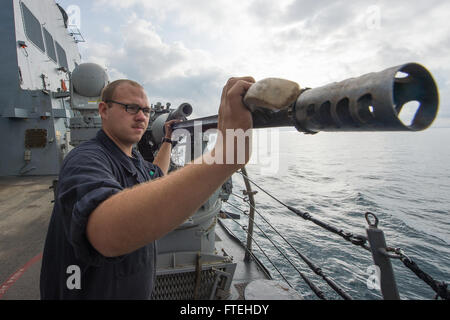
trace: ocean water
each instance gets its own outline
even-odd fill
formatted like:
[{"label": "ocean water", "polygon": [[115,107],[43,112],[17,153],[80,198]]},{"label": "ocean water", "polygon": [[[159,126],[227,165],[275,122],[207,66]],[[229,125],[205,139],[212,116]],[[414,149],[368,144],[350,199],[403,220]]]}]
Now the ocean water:
[{"label": "ocean water", "polygon": [[[378,227],[384,232],[388,246],[402,249],[423,270],[437,280],[450,283],[450,128],[432,128],[422,132],[380,133],[321,133],[312,136],[290,131],[273,132],[270,146],[257,145],[252,154],[259,159],[247,167],[249,177],[266,190],[285,203],[292,206],[336,227],[357,234],[366,235],[367,224],[364,215],[368,210],[379,218]],[[308,221],[303,220],[259,190],[256,196],[256,208],[294,247],[322,269],[325,274],[333,279],[354,299],[382,299],[380,291],[367,286],[373,262],[370,252],[356,246]],[[402,299],[434,299],[434,291],[398,260],[392,260],[397,285]],[[256,226],[254,238],[294,288],[304,295],[305,299],[318,299],[301,278],[298,273],[260,233]],[[327,299],[342,299],[321,278],[314,274],[289,246],[256,214],[255,221],[290,259],[300,271],[309,277],[324,293]],[[232,196],[223,209],[239,214],[234,206],[247,211],[249,207],[237,196]],[[276,270],[254,244],[254,252],[265,264],[275,279],[284,281]],[[235,173],[233,180],[235,194],[239,196],[244,188],[242,177]],[[228,220],[227,224],[240,239],[245,240],[246,234],[236,223]],[[271,162],[258,155],[261,148],[266,150]],[[240,224],[247,225],[248,218],[241,213]]]}]

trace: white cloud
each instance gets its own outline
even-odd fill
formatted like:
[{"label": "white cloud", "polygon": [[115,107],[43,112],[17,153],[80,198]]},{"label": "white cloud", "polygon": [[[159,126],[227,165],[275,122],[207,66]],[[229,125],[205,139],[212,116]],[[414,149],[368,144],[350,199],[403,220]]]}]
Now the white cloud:
[{"label": "white cloud", "polygon": [[[221,87],[229,76],[252,75],[257,79],[272,76],[283,77],[297,81],[302,85],[313,87],[397,65],[415,61],[423,64],[435,74],[441,91],[442,103],[447,105],[450,94],[445,84],[449,79],[450,66],[447,61],[450,52],[450,25],[446,14],[450,11],[450,3],[435,0],[423,2],[375,0],[371,2],[359,2],[350,4],[346,1],[283,0],[279,1],[259,0],[243,0],[238,3],[221,0],[216,1],[136,0],[95,0],[94,11],[114,11],[120,19],[109,19],[115,23],[123,21],[119,27],[111,23],[109,35],[116,33],[117,39],[109,39],[114,45],[105,43],[90,51],[88,56],[107,63],[109,70],[115,70],[116,75],[125,75],[146,83],[149,91],[162,99],[192,101],[199,103],[202,114],[219,100]],[[441,115],[450,116],[450,112],[442,108]]]},{"label": "white cloud", "polygon": [[[219,99],[214,98],[221,94],[221,87],[226,80],[226,75],[220,68],[216,67],[209,53],[198,49],[188,49],[180,42],[169,43],[164,41],[150,22],[132,14],[118,30],[114,44],[109,42],[98,43],[87,50],[88,60],[105,66],[108,70],[111,80],[122,78],[131,78],[143,84],[147,91],[151,101],[171,102],[174,107],[183,102],[190,102],[196,109],[198,115],[217,113]],[[211,101],[215,101],[213,106]]]}]

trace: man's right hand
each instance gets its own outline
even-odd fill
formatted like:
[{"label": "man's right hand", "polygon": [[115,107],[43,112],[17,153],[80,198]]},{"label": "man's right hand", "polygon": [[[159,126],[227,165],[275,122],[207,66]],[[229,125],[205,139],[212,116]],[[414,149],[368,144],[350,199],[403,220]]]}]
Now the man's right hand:
[{"label": "man's right hand", "polygon": [[[245,139],[245,145],[242,143],[243,139],[231,138],[229,133],[236,133],[237,135],[241,132],[246,133],[248,137],[251,137],[251,129],[253,125],[251,112],[247,109],[243,102],[243,98],[250,87],[256,81],[251,77],[241,77],[239,78],[230,78],[224,87],[222,92],[221,101],[218,118],[218,134],[222,135],[223,141],[218,140],[215,149],[215,154],[220,151],[223,156],[223,163],[234,165],[240,168],[248,162],[250,157],[251,139]],[[238,159],[237,155],[245,151],[245,160]],[[234,158],[226,157],[228,147],[228,152],[234,151]],[[227,137],[228,130],[228,139]]]}]

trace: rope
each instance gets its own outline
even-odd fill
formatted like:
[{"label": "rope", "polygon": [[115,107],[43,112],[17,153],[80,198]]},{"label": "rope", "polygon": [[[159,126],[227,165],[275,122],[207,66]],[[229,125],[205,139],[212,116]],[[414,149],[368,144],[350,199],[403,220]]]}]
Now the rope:
[{"label": "rope", "polygon": [[400,249],[396,249],[396,253],[399,254],[401,260],[405,266],[413,272],[416,276],[422,280],[433,289],[436,293],[435,300],[439,297],[445,300],[450,300],[450,291],[448,288],[448,284],[444,282],[440,282],[435,280],[429,275],[419,268],[417,264],[408,257],[402,253]]},{"label": "rope", "polygon": [[355,235],[352,233],[344,231],[319,220],[313,217],[308,212],[303,212],[284,203],[280,200],[275,197],[251,180],[246,176],[240,172],[239,173],[244,176],[252,183],[258,188],[273,199],[303,219],[308,220],[325,229],[331,232],[340,236],[353,244],[361,247],[369,251],[371,249],[366,245],[367,239],[364,235]]},{"label": "rope", "polygon": [[[252,251],[248,249],[242,241],[237,237],[235,233],[231,230],[219,219],[218,224],[224,228],[234,240],[238,242],[244,249],[244,250],[250,254],[250,255],[261,269],[266,276],[270,279],[272,279],[272,277],[270,273],[266,268],[259,260]],[[225,253],[224,249],[221,250]]]},{"label": "rope", "polygon": [[[271,242],[271,243],[289,263],[299,274],[301,277],[308,285],[311,289],[320,299],[325,300],[327,300],[326,299],[322,291],[318,288],[293,264],[290,260],[279,248],[267,235],[259,226],[254,220],[249,217],[257,227],[262,233],[265,238]],[[245,213],[246,212],[242,210],[235,206],[230,203],[226,202],[228,204],[235,208],[244,212]],[[255,211],[256,213],[256,208]]]},{"label": "rope", "polygon": [[[275,269],[289,286],[292,288],[293,288],[292,286],[282,273],[279,270],[269,257],[267,255],[257,242],[254,239],[252,235],[249,236],[251,237],[253,242],[257,245],[260,250],[272,265]],[[242,230],[243,230],[249,234],[243,225],[231,218],[228,214],[229,213],[223,212],[228,216],[229,216],[231,220],[240,226]]]},{"label": "rope", "polygon": [[[314,273],[322,278],[333,290],[346,300],[352,300],[352,297],[346,293],[343,289],[338,286],[333,280],[323,273],[321,268],[314,265],[314,263],[296,249],[282,234],[278,232],[276,228],[254,207],[253,208],[258,215],[285,241],[297,254],[308,266]],[[232,205],[234,208],[235,206],[230,203],[227,204]],[[245,211],[241,210],[245,215]],[[259,226],[257,227],[263,232]],[[248,205],[252,206],[249,202]],[[293,267],[298,271],[297,268]],[[240,210],[237,206],[236,208]]]},{"label": "rope", "polygon": [[[365,236],[359,235],[355,235],[349,232],[344,232],[344,231],[319,220],[313,217],[309,213],[301,211],[284,203],[272,195],[246,176],[242,172],[238,172],[242,175],[263,192],[270,197],[303,219],[308,220],[325,229],[340,236],[346,240],[369,251],[370,251],[370,247],[366,245],[367,239]],[[417,264],[408,257],[402,253],[401,249],[395,249],[395,251],[398,255],[398,257],[406,267],[415,273],[417,277],[421,279],[436,292],[435,300],[439,297],[446,300],[450,300],[450,291],[446,282],[440,282],[435,280],[429,275],[419,268]],[[255,211],[259,214],[256,208]],[[285,240],[288,244],[287,240]]]}]

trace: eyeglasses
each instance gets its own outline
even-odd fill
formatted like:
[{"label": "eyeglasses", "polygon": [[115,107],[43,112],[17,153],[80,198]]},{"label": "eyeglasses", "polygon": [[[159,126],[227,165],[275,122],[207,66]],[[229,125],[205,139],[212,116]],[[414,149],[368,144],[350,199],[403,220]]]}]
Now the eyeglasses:
[{"label": "eyeglasses", "polygon": [[126,104],[119,102],[111,100],[106,100],[105,103],[114,103],[123,106],[125,109],[125,111],[131,114],[137,114],[141,109],[143,113],[143,114],[148,117],[151,115],[155,114],[154,110],[149,107],[141,107],[140,105],[136,104]]}]

